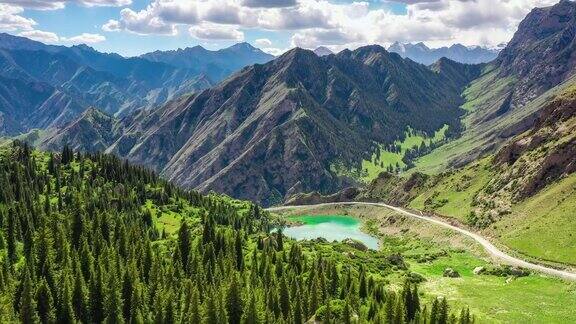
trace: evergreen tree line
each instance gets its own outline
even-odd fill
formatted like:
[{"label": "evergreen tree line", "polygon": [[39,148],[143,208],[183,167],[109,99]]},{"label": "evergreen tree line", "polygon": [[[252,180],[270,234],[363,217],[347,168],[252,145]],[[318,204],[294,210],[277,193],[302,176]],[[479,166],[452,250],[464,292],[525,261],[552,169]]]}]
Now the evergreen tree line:
[{"label": "evergreen tree line", "polygon": [[[472,323],[474,319],[467,310],[452,313],[446,299],[433,299],[428,303],[423,302],[417,286],[407,282],[400,291],[391,290],[384,281],[364,268],[321,256],[282,236],[281,231],[268,235],[275,222],[269,214],[256,205],[236,202],[216,195],[205,196],[173,186],[146,169],[128,164],[111,155],[75,153],[67,146],[61,154],[48,154],[34,151],[24,144],[17,142],[0,154],[0,322],[54,323],[303,323],[311,319],[327,323],[373,322],[378,323]],[[182,216],[178,230],[172,233],[160,224],[149,205],[167,209]]]}]

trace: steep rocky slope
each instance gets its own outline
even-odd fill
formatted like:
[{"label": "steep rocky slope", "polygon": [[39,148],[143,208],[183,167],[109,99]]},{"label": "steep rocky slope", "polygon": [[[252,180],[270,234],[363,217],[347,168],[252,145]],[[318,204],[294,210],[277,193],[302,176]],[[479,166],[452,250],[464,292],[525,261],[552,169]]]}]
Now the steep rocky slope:
[{"label": "steep rocky slope", "polygon": [[[480,69],[445,60],[432,69],[387,52],[379,46],[369,46],[353,51],[344,51],[336,55],[319,57],[309,50],[295,49],[269,63],[245,68],[219,85],[195,95],[181,97],[154,111],[143,111],[115,120],[113,127],[116,135],[107,151],[141,164],[152,166],[167,178],[183,186],[227,193],[236,197],[256,199],[267,205],[281,202],[293,193],[317,190],[322,193],[334,192],[354,181],[334,172],[332,167],[336,162],[354,168],[375,151],[379,144],[393,142],[404,137],[407,127],[429,135],[446,125],[455,133],[459,132],[462,99],[459,95],[462,87],[479,73]],[[48,148],[61,146],[66,139],[100,138],[76,132],[102,128],[98,125],[78,127],[78,123],[50,131],[42,146]],[[100,145],[72,142],[73,146],[90,150]]]},{"label": "steep rocky slope", "polygon": [[573,81],[576,70],[576,37],[576,3],[564,0],[551,7],[533,9],[521,23],[511,42],[502,51],[495,61],[485,66],[481,77],[473,81],[463,94],[466,100],[463,107],[467,112],[463,119],[465,129],[460,138],[437,149],[417,162],[417,170],[432,173],[438,173],[450,168],[462,166],[484,155],[493,153],[507,140],[531,127],[542,109],[551,98],[565,90]]},{"label": "steep rocky slope", "polygon": [[54,151],[59,150],[66,145],[77,151],[88,152],[105,151],[122,132],[122,125],[119,121],[95,108],[89,108],[74,120],[67,124],[61,128],[50,128],[42,134],[41,138],[36,145],[40,148],[44,150]]},{"label": "steep rocky slope", "polygon": [[265,65],[249,67],[218,86],[194,96],[180,99],[151,114],[142,114],[111,147],[109,151],[137,162],[156,166],[167,178],[187,187],[224,192],[237,197],[257,199],[265,204],[277,203],[293,193],[317,190],[326,193],[335,191],[346,184],[346,180],[332,172],[331,165],[337,161],[352,165],[360,162],[360,158],[371,154],[375,143],[388,143],[403,136],[407,126],[431,133],[447,124],[458,127],[460,97],[457,83],[442,74],[388,53],[380,47],[373,46],[321,58],[306,50],[296,49]]}]

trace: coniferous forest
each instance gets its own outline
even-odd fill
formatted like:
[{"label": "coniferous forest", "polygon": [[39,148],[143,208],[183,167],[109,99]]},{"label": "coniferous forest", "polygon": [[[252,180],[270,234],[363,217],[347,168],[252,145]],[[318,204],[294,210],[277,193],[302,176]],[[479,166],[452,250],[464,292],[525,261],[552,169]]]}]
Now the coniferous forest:
[{"label": "coniferous forest", "polygon": [[[15,142],[0,152],[0,322],[53,323],[302,323],[312,320],[323,323],[473,323],[473,317],[467,309],[451,309],[445,298],[436,298],[419,293],[417,284],[407,281],[402,288],[388,285],[382,274],[394,271],[392,264],[378,254],[373,258],[382,260],[377,266],[365,260],[351,261],[334,252],[324,252],[288,239],[279,231],[270,233],[278,222],[259,206],[217,195],[205,196],[173,186],[146,169],[128,164],[111,155],[75,153],[67,147],[59,154],[37,152],[25,144]],[[157,220],[160,212],[173,216],[177,222],[173,229]]]}]

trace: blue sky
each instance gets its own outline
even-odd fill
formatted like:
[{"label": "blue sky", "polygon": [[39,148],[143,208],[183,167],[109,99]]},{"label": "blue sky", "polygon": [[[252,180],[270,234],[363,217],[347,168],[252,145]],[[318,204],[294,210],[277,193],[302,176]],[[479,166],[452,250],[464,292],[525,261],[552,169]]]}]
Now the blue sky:
[{"label": "blue sky", "polygon": [[532,7],[552,5],[556,0],[482,0],[472,1],[450,0],[379,0],[365,1],[343,0],[0,0],[0,30],[45,42],[69,45],[85,42],[99,50],[130,56],[152,51],[199,45],[212,49],[222,48],[241,41],[247,41],[271,53],[278,54],[295,46],[311,48],[322,45],[337,50],[375,43],[386,46],[394,41],[409,42],[423,42],[432,47],[461,43],[468,45],[495,46],[510,39],[519,22]]}]

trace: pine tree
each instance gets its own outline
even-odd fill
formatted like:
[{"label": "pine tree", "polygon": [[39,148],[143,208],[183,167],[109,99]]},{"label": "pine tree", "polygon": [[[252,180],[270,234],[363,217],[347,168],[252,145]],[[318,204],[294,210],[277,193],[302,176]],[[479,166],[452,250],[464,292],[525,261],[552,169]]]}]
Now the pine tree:
[{"label": "pine tree", "polygon": [[446,298],[441,298],[438,314],[438,324],[444,324],[448,323],[448,306]]},{"label": "pine tree", "polygon": [[217,308],[216,303],[214,299],[214,296],[210,296],[207,300],[204,319],[204,323],[208,324],[219,323],[218,320]]},{"label": "pine tree", "polygon": [[16,262],[18,258],[17,255],[16,245],[17,241],[16,225],[15,223],[16,221],[14,213],[10,211],[8,213],[8,224],[7,241],[8,259],[12,264]]},{"label": "pine tree", "polygon": [[34,296],[34,289],[33,284],[31,280],[28,267],[24,270],[25,274],[19,308],[20,308],[20,319],[22,323],[39,323],[40,319],[37,312],[37,307],[36,302]]},{"label": "pine tree", "polygon": [[436,297],[433,301],[430,312],[430,324],[438,324],[439,322],[439,303],[437,298]]},{"label": "pine tree", "polygon": [[243,311],[242,298],[240,292],[240,288],[237,281],[236,275],[232,275],[232,281],[228,289],[227,296],[227,306],[228,322],[231,324],[238,324],[241,322]]},{"label": "pine tree", "polygon": [[301,300],[300,289],[297,289],[296,291],[294,308],[293,311],[293,320],[295,324],[301,324],[304,322],[303,317],[303,313]]},{"label": "pine tree", "polygon": [[287,286],[286,281],[286,280],[283,276],[280,281],[280,307],[285,319],[289,316],[290,312],[290,297]]},{"label": "pine tree", "polygon": [[123,309],[121,296],[121,292],[118,285],[117,280],[115,275],[111,274],[108,279],[107,289],[105,301],[105,305],[106,323],[123,323]]},{"label": "pine tree", "polygon": [[179,253],[183,267],[186,271],[189,262],[189,258],[191,243],[190,234],[190,230],[186,221],[183,219],[181,222],[180,228],[178,234],[178,243]]},{"label": "pine tree", "polygon": [[70,280],[67,274],[62,281],[62,289],[58,304],[57,313],[57,322],[64,324],[73,324],[76,320],[72,304],[72,298],[69,280]]},{"label": "pine tree", "polygon": [[54,304],[51,292],[45,279],[42,279],[39,284],[36,291],[36,304],[37,310],[39,317],[41,323],[51,323],[55,321]]},{"label": "pine tree", "polygon": [[244,257],[242,244],[242,240],[241,236],[240,231],[236,231],[235,244],[236,262],[236,266],[237,270],[241,272],[242,271],[244,270]]},{"label": "pine tree", "polygon": [[244,315],[244,317],[242,323],[247,324],[257,324],[261,323],[260,318],[259,310],[258,307],[255,294],[253,293],[250,297],[250,301],[247,309]]},{"label": "pine tree", "polygon": [[189,319],[190,319],[189,323],[200,323],[201,321],[201,317],[199,305],[199,300],[198,291],[196,287],[195,286],[191,292],[190,291],[191,294],[189,310]]},{"label": "pine tree", "polygon": [[359,283],[360,281],[359,288],[359,297],[363,299],[364,299],[368,296],[368,292],[366,280],[366,276],[364,268],[362,267],[360,274],[360,276]]},{"label": "pine tree", "polygon": [[102,322],[105,318],[105,312],[104,308],[105,300],[104,286],[103,279],[103,270],[100,264],[96,272],[92,274],[91,278],[90,291],[90,299],[89,297],[91,307],[90,312],[90,317],[92,321],[98,323]]},{"label": "pine tree", "polygon": [[281,226],[276,232],[276,236],[277,248],[278,251],[282,251],[284,249],[283,238],[283,230]]}]

